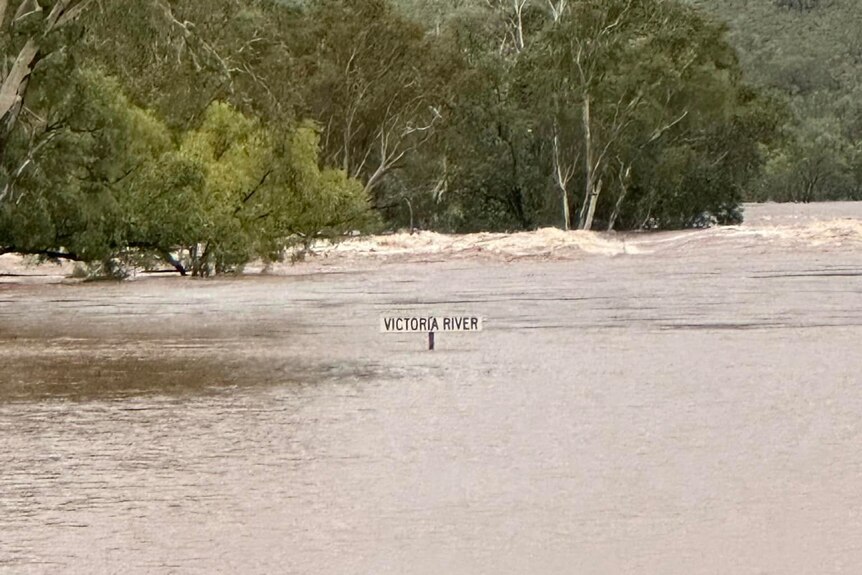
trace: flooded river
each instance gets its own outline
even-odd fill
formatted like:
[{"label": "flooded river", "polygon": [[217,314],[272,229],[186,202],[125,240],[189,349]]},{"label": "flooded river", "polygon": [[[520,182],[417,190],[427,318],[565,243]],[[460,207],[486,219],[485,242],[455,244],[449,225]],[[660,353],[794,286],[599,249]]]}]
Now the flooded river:
[{"label": "flooded river", "polygon": [[[119,283],[52,283],[11,276],[0,282],[0,573],[594,574],[803,573],[859,573],[862,556],[862,206],[838,203],[830,206],[753,206],[743,228],[624,237],[633,250],[539,258],[471,258],[301,265],[286,274],[197,281],[166,277]],[[380,315],[470,313],[484,317],[484,332],[437,334],[437,351],[427,352],[425,336],[379,334]]]}]

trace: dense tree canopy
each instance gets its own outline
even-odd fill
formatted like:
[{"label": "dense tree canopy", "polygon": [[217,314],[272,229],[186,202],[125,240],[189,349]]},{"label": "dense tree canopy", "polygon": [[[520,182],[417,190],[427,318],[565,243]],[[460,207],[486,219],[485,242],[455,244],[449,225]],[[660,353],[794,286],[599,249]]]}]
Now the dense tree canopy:
[{"label": "dense tree canopy", "polygon": [[762,176],[750,197],[756,199],[803,201],[844,199],[862,199],[862,32],[862,11],[857,0],[766,0],[759,2],[736,0],[689,0],[705,12],[729,23],[731,43],[738,49],[745,71],[755,85],[777,95],[788,104],[791,114],[785,129],[783,145],[772,149]]},{"label": "dense tree canopy", "polygon": [[0,250],[107,264],[161,260],[199,275],[232,270],[253,258],[276,259],[290,246],[380,225],[429,227],[442,230],[529,229],[546,225],[586,229],[653,229],[738,221],[740,200],[803,173],[813,189],[848,184],[855,172],[852,126],[838,125],[830,115],[800,126],[788,122],[801,107],[749,84],[723,27],[689,4],[667,0],[445,0],[426,2],[379,0],[212,0],[118,0],[114,2],[0,0]]},{"label": "dense tree canopy", "polygon": [[522,1],[460,5],[434,34],[461,56],[448,99],[447,116],[433,145],[422,149],[420,165],[438,167],[433,173],[414,169],[389,187],[410,178],[400,195],[418,194],[413,203],[425,206],[429,224],[453,229],[528,228],[544,225],[589,229],[682,227],[740,220],[739,203],[750,190],[766,158],[765,149],[774,144],[783,120],[782,105],[746,85],[734,51],[724,38],[724,28],[683,4],[650,0],[587,0],[541,4]]}]

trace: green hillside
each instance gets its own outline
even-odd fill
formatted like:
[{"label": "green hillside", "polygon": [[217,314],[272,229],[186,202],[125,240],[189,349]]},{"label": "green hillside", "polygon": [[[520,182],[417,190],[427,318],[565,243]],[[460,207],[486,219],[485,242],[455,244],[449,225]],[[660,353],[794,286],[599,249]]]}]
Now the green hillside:
[{"label": "green hillside", "polygon": [[690,0],[701,10],[727,23],[731,42],[737,50],[749,81],[772,90],[786,100],[792,114],[787,144],[780,152],[772,155],[757,196],[763,198],[800,200],[841,199],[862,199],[862,10],[857,0]]}]

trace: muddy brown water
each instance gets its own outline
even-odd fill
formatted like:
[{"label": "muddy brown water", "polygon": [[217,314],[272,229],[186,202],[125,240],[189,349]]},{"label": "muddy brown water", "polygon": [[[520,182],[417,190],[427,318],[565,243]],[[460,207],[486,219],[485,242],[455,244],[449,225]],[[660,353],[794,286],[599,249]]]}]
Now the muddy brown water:
[{"label": "muddy brown water", "polygon": [[[859,573],[862,560],[862,245],[829,229],[801,242],[792,230],[780,237],[751,235],[744,230],[653,236],[642,240],[652,251],[634,256],[585,256],[556,261],[472,261],[362,265],[358,272],[314,273],[312,265],[285,276],[193,281],[165,277],[117,284],[30,284],[12,279],[0,285],[0,573],[313,573],[524,574]],[[486,321],[482,334],[438,334],[436,352],[426,352],[424,336],[378,334],[379,316],[392,313],[479,313]],[[754,208],[754,225],[812,225],[827,219],[862,216],[859,205]]]}]

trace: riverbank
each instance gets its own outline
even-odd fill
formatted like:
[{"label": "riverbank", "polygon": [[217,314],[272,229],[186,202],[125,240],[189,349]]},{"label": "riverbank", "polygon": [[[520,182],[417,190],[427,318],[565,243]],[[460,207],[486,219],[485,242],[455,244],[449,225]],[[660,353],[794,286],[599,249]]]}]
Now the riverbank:
[{"label": "riverbank", "polygon": [[[510,233],[442,234],[424,231],[352,238],[334,244],[322,243],[315,245],[305,259],[297,263],[283,262],[266,266],[254,261],[243,268],[244,275],[290,275],[323,271],[337,271],[369,269],[381,264],[459,261],[559,261],[596,257],[611,257],[682,253],[693,249],[708,252],[724,249],[748,251],[752,249],[840,251],[862,247],[862,202],[836,202],[816,204],[749,204],[745,206],[746,221],[743,225],[666,232],[620,233],[569,231],[547,228],[529,232]],[[33,265],[34,259],[10,255],[0,256],[0,282],[47,283],[68,280],[72,275],[75,266],[68,262]],[[152,275],[135,270],[131,279],[141,279]]]}]

